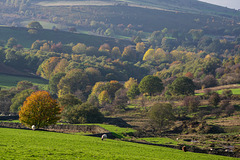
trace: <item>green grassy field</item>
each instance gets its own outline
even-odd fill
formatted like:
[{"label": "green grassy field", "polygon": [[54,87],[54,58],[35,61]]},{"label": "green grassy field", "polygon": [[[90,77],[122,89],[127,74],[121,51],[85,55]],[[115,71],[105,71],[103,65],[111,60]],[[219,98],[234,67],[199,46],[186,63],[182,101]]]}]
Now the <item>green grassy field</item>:
[{"label": "green grassy field", "polygon": [[14,129],[0,128],[0,144],[1,148],[0,153],[0,159],[69,159],[84,159],[88,160],[93,159],[107,159],[105,160],[113,159],[124,160],[128,159],[155,160],[159,159],[164,160],[168,159],[177,160],[190,160],[194,159],[203,160],[223,160],[234,159],[234,158],[212,155],[187,152],[186,153],[180,150],[176,150],[168,148],[125,142],[107,139],[106,141],[101,141],[101,139],[97,137],[93,137],[78,135],[67,134],[51,132],[41,131],[34,131],[28,130]]},{"label": "green grassy field", "polygon": [[37,78],[33,78],[21,76],[16,76],[10,75],[0,74],[0,87],[4,89],[8,89],[12,87],[16,87],[17,83],[24,80],[30,81],[35,85],[39,86],[39,88],[43,90],[47,90],[48,88],[48,81],[43,79]]},{"label": "green grassy field", "polygon": [[[235,95],[240,95],[240,88],[236,88],[238,89],[231,89],[232,93]],[[218,90],[217,93],[222,94],[223,90]]]},{"label": "green grassy field", "polygon": [[122,47],[130,44],[132,42],[124,40],[120,40],[117,42],[112,38],[98,36],[83,34],[79,33],[75,33],[60,31],[46,30],[42,30],[38,31],[38,33],[34,35],[29,34],[27,28],[4,27],[0,27],[0,36],[1,34],[0,40],[5,40],[6,42],[9,38],[13,37],[16,38],[21,45],[22,45],[26,48],[30,48],[33,42],[37,40],[45,40],[52,41],[56,43],[61,42],[64,44],[72,43],[76,44],[77,43],[83,43],[87,45],[88,46],[93,46],[98,47],[103,44],[107,43],[112,46],[117,46]]},{"label": "green grassy field", "polygon": [[[229,89],[232,91],[233,95],[240,95],[240,88],[235,88],[237,89]],[[225,90],[220,90],[216,91],[218,94],[223,94],[221,93]],[[204,93],[197,93],[194,95],[204,95]]]},{"label": "green grassy field", "polygon": [[138,140],[144,140],[144,141],[156,144],[171,145],[177,146],[178,143],[180,143],[176,141],[169,138],[163,138],[155,137],[152,137],[148,138],[141,138]]},{"label": "green grassy field", "polygon": [[125,138],[126,135],[132,133],[137,131],[131,128],[127,128],[119,127],[114,125],[100,124],[82,124],[85,125],[97,125],[111,132],[115,137],[120,138]]},{"label": "green grassy field", "polygon": [[[43,27],[45,29],[52,29],[54,26],[60,29],[63,28],[61,25],[57,24],[44,21],[38,21]],[[29,20],[28,21],[24,21],[20,23],[25,26],[26,28],[27,26],[30,22],[31,22],[33,21]]]}]

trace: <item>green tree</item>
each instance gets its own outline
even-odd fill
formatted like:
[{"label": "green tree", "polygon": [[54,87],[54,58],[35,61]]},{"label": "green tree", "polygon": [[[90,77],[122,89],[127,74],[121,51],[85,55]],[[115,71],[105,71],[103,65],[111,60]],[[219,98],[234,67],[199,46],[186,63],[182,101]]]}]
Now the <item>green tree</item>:
[{"label": "green tree", "polygon": [[133,99],[140,94],[139,87],[138,89],[138,84],[133,84],[133,86],[132,84],[130,88],[127,92],[127,96],[131,99]]},{"label": "green tree", "polygon": [[172,84],[169,86],[169,90],[172,95],[194,95],[195,87],[194,83],[193,82],[190,78],[186,77],[178,77],[178,78],[174,80]]},{"label": "green tree", "polygon": [[64,113],[63,118],[65,120],[71,123],[101,123],[103,121],[104,117],[101,113],[97,107],[95,107],[88,103],[84,103],[82,104],[76,105],[72,107],[69,111]]},{"label": "green tree", "polygon": [[21,108],[20,112],[19,113],[19,118],[20,122],[29,127],[32,127],[30,126],[35,125],[37,129],[38,128],[44,127],[53,124],[54,124],[61,118],[58,116],[60,113],[60,109],[57,104],[56,100],[53,99],[47,91],[36,91],[38,92],[33,92],[26,100]]},{"label": "green tree", "polygon": [[159,92],[160,93],[163,89],[164,88],[162,82],[162,80],[155,76],[149,75],[147,76],[145,76],[141,81],[139,85],[139,89],[141,93],[146,93],[150,95],[150,96],[154,94],[155,93]]},{"label": "green tree", "polygon": [[177,47],[177,39],[176,38],[168,37],[164,37],[161,42],[161,45],[164,50],[166,50],[170,51],[175,47]]},{"label": "green tree", "polygon": [[73,69],[67,73],[65,77],[61,78],[61,79],[58,85],[58,91],[59,89],[58,95],[61,96],[64,94],[69,94],[69,93],[73,94],[78,90],[85,92],[86,87],[89,83],[89,80],[85,72],[84,72],[80,69]]},{"label": "green tree", "polygon": [[101,92],[98,97],[99,100],[99,104],[102,105],[107,104],[105,103],[110,103],[111,102],[110,97],[107,91],[105,90]]},{"label": "green tree", "polygon": [[17,89],[22,90],[28,89],[32,87],[33,87],[33,86],[32,82],[24,80],[25,81],[21,81],[17,83]]},{"label": "green tree", "polygon": [[81,100],[77,98],[72,94],[68,94],[66,95],[65,95],[61,97],[58,98],[58,102],[60,107],[63,109],[67,106],[71,106],[71,107],[78,104],[82,104]]},{"label": "green tree", "polygon": [[172,123],[175,118],[175,116],[173,114],[172,105],[167,103],[157,103],[152,106],[150,111],[149,112],[149,117],[151,121],[152,124],[157,128],[161,130],[162,130],[169,127]]},{"label": "green tree", "polygon": [[33,29],[31,28],[38,29],[43,29],[42,25],[38,22],[36,21],[32,21],[34,22],[30,22],[27,27]]},{"label": "green tree", "polygon": [[61,79],[63,77],[67,74],[65,73],[56,73],[55,75],[50,78],[49,83],[49,88],[51,93],[53,94],[57,94],[58,93],[58,89],[57,86]]},{"label": "green tree", "polygon": [[86,47],[87,49],[86,45],[82,43],[78,43],[78,44],[72,47],[72,49],[73,53],[78,54],[82,54],[86,53]]},{"label": "green tree", "polygon": [[26,89],[28,90],[24,90],[17,94],[11,99],[12,105],[10,107],[10,112],[13,113],[18,113],[19,110],[20,112],[21,107],[26,99],[26,98],[30,96],[33,91],[32,89]]}]

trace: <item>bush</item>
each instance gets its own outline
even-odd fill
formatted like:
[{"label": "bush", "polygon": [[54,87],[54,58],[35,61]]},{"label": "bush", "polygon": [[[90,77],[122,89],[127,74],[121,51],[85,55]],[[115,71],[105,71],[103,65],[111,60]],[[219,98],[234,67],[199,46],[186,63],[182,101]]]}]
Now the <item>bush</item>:
[{"label": "bush", "polygon": [[80,105],[76,105],[71,108],[63,114],[63,120],[65,120],[71,123],[98,123],[102,122],[104,117],[101,113],[97,107],[95,107],[88,103],[84,103]]},{"label": "bush", "polygon": [[206,86],[205,87],[205,88],[214,87],[218,85],[218,83],[216,79],[213,75],[209,75],[205,76],[205,77],[202,81],[202,85]]},{"label": "bush", "polygon": [[126,89],[120,89],[116,92],[115,96],[115,100],[114,98],[113,104],[115,108],[115,109],[124,110],[125,110],[128,100],[129,100],[127,96],[127,92]]},{"label": "bush", "polygon": [[234,112],[235,111],[235,107],[232,105],[228,105],[225,110],[225,112],[227,116],[231,116]]},{"label": "bush", "polygon": [[215,106],[217,106],[220,102],[221,101],[220,97],[218,93],[214,92],[210,97],[208,101],[210,105]]},{"label": "bush", "polygon": [[175,118],[175,116],[173,114],[172,105],[167,103],[158,103],[154,105],[153,105],[149,113],[149,117],[151,121],[151,122],[156,128],[161,130],[167,128],[172,124],[172,122]]},{"label": "bush", "polygon": [[189,97],[185,97],[183,101],[183,105],[188,107],[188,111],[191,112],[196,112],[198,109],[199,104],[200,106],[200,102],[199,97],[195,96],[187,96]]},{"label": "bush", "polygon": [[228,99],[230,99],[232,96],[233,95],[232,90],[226,89],[224,90],[223,90],[222,94],[224,94],[222,95]]}]

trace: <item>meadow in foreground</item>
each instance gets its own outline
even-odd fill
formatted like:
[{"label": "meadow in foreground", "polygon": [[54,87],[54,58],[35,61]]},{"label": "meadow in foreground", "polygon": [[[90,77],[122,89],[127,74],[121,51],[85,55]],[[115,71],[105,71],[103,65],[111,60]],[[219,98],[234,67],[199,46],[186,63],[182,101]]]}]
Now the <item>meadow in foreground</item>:
[{"label": "meadow in foreground", "polygon": [[108,139],[103,141],[99,138],[95,137],[67,134],[43,131],[34,131],[28,130],[14,129],[0,128],[0,148],[1,146],[0,155],[0,159],[89,159],[131,159],[152,159],[150,160],[159,159],[164,160],[162,159],[190,160],[194,159],[223,160],[233,159],[235,158],[212,155],[187,152],[186,153],[182,151],[168,148],[125,142],[113,140]]}]

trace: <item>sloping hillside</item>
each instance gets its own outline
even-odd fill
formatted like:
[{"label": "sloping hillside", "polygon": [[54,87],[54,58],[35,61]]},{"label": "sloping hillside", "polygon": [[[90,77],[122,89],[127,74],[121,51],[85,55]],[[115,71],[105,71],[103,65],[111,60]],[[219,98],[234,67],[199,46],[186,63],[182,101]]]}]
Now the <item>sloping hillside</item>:
[{"label": "sloping hillside", "polygon": [[30,48],[33,42],[37,40],[43,40],[52,41],[56,43],[61,42],[65,44],[72,43],[83,43],[87,45],[88,46],[94,46],[98,47],[103,44],[107,43],[112,46],[117,46],[122,47],[131,44],[131,42],[127,40],[117,40],[113,38],[105,37],[76,33],[67,32],[61,31],[45,30],[41,30],[36,34],[29,34],[27,28],[13,27],[0,27],[0,40],[4,40],[5,41],[10,38],[12,37],[16,38],[18,42],[22,45],[27,48]]}]

